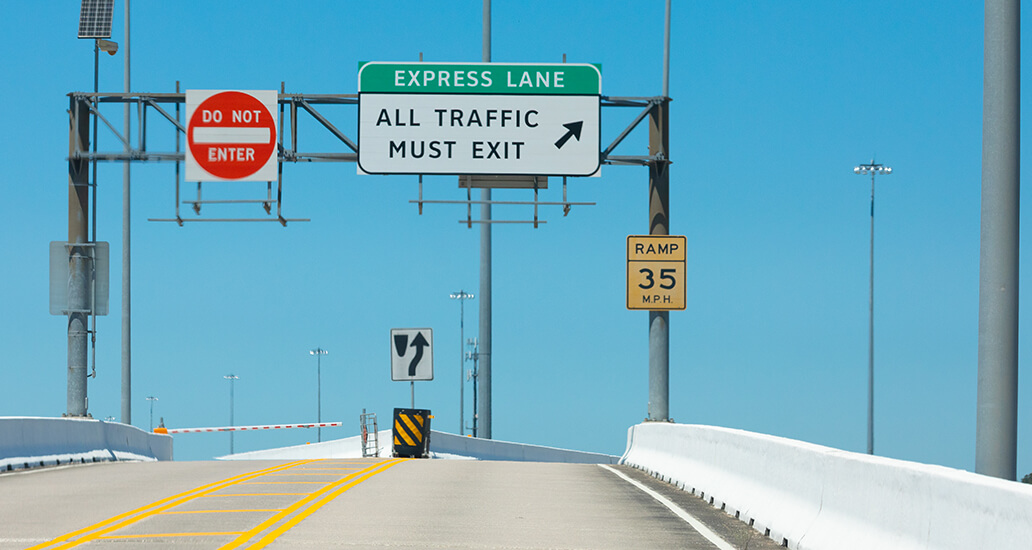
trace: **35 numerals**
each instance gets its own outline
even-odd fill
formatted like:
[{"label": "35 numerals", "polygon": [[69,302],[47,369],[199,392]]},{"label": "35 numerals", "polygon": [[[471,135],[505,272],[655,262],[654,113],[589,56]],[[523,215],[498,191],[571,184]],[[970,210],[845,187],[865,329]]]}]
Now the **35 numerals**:
[{"label": "35 numerals", "polygon": [[[676,280],[674,276],[676,269],[661,269],[659,273],[660,282],[659,287],[666,290],[673,289],[676,285]],[[654,270],[647,268],[643,268],[638,271],[645,276],[645,283],[638,283],[639,288],[646,290],[653,288],[656,283]]]}]

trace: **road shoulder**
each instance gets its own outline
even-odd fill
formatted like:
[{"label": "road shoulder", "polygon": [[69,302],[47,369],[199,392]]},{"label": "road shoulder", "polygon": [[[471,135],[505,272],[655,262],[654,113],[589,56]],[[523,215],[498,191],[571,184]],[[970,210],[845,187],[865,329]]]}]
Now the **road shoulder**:
[{"label": "road shoulder", "polygon": [[773,550],[784,547],[726,512],[709,504],[709,502],[690,492],[682,490],[674,485],[655,478],[642,471],[626,465],[613,465],[612,468],[647,487],[666,498],[694,517],[724,540],[739,550]]}]

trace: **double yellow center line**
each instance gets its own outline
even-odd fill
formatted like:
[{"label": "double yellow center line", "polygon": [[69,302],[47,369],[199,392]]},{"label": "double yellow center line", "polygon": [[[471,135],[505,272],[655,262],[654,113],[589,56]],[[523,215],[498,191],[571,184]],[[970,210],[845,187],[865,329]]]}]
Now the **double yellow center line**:
[{"label": "double yellow center line", "polygon": [[[263,548],[316,511],[346,491],[373,476],[398,464],[403,460],[392,459],[373,463],[363,468],[298,468],[316,462],[331,462],[311,460],[297,461],[236,476],[187,491],[158,501],[32,547],[28,550],[56,550],[70,548],[96,540],[161,538],[166,537],[217,537],[236,536],[233,540],[220,548],[226,550],[244,547],[255,549]],[[243,532],[204,532],[121,535],[114,532],[158,514],[183,514],[226,513],[228,512],[277,512],[266,520]],[[268,496],[293,495],[304,497],[285,508],[265,508],[222,510],[172,511],[171,509],[202,497]],[[241,485],[281,483],[317,483],[323,486],[311,493],[222,493],[218,491]],[[305,475],[315,470],[335,470],[339,473],[327,471],[326,476],[345,474],[342,478],[331,482],[300,482],[254,481],[264,476],[279,475]],[[303,471],[289,471],[296,468]]]},{"label": "double yellow center line", "polygon": [[388,460],[374,465],[347,476],[322,488],[307,496],[253,528],[243,533],[233,541],[221,547],[220,550],[229,550],[243,546],[257,536],[261,537],[247,548],[255,550],[265,547],[285,532],[293,527],[344,492],[372,476],[398,464],[402,460]]}]

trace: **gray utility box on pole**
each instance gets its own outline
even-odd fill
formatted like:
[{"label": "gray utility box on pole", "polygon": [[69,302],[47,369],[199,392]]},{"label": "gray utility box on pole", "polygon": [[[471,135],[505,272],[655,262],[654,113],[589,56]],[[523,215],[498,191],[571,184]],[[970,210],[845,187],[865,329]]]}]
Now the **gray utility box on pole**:
[{"label": "gray utility box on pole", "polygon": [[87,264],[87,314],[104,316],[108,314],[109,304],[109,242],[86,243],[74,245],[60,241],[51,241],[50,248],[49,314],[54,315],[67,315],[71,309],[68,304],[70,265],[72,247],[82,247],[85,252]]}]

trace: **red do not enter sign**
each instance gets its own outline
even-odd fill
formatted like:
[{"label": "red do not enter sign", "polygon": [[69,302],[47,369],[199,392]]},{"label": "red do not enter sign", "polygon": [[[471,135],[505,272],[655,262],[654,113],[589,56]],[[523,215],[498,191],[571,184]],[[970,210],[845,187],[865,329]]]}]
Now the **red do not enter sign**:
[{"label": "red do not enter sign", "polygon": [[187,91],[187,109],[188,113],[186,181],[249,180],[270,181],[276,179],[276,159],[277,121],[273,114],[278,98],[276,91]]}]

